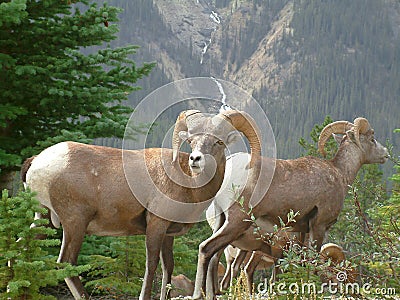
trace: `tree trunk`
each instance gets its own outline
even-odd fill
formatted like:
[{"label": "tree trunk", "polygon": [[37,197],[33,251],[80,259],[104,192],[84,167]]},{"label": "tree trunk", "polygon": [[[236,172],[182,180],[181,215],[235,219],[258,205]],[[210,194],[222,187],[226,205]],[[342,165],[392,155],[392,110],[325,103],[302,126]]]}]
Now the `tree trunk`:
[{"label": "tree trunk", "polygon": [[9,196],[14,196],[18,192],[19,186],[19,182],[17,176],[17,172],[15,171],[8,171],[3,170],[0,174],[0,193],[5,189],[9,190],[8,191]]}]

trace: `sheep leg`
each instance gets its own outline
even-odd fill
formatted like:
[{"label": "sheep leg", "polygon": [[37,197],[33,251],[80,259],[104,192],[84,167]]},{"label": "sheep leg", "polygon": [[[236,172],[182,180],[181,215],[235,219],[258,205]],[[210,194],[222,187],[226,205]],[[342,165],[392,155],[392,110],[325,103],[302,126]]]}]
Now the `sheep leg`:
[{"label": "sheep leg", "polygon": [[147,217],[146,238],[146,268],[143,280],[143,284],[139,298],[141,300],[151,300],[151,295],[152,285],[157,266],[158,266],[161,248],[165,238],[167,229],[170,222],[162,219],[156,216],[149,213]]},{"label": "sheep leg", "polygon": [[218,266],[220,259],[221,256],[223,252],[224,251],[220,250],[211,258],[208,270],[207,277],[207,286],[208,288],[212,288],[213,290],[208,293],[218,294],[220,293],[218,281]]},{"label": "sheep leg", "polygon": [[273,270],[272,268],[271,281],[273,282],[277,281],[278,278],[277,278],[279,274],[283,274],[283,273],[281,269],[278,265],[274,265]]},{"label": "sheep leg", "polygon": [[164,239],[161,250],[161,254],[160,255],[163,274],[162,282],[161,293],[160,299],[163,300],[163,299],[167,299],[169,293],[167,293],[167,284],[171,284],[171,279],[174,266],[173,251],[173,247],[174,237],[172,236],[165,236]]},{"label": "sheep leg", "polygon": [[[202,292],[206,290],[206,273],[210,260],[215,253],[220,250],[226,247],[251,225],[250,222],[246,222],[242,221],[247,217],[240,212],[235,218],[231,218],[231,220],[227,220],[221,228],[214,234],[209,238],[202,242],[199,246],[199,251],[197,269],[195,285],[195,289],[193,295],[193,299],[202,299]],[[210,295],[211,300],[215,298],[215,295]],[[207,295],[208,300],[209,295]]]},{"label": "sheep leg", "polygon": [[238,249],[238,252],[235,258],[231,267],[231,275],[230,286],[233,286],[233,281],[237,276],[239,272],[240,268],[244,261],[248,252],[244,250]]},{"label": "sheep leg", "polygon": [[317,252],[319,252],[321,248],[325,235],[325,229],[323,228],[317,228],[313,229],[315,230],[311,229],[310,234],[310,242],[316,241],[315,242],[315,248]]},{"label": "sheep leg", "polygon": [[[78,256],[85,235],[85,231],[81,228],[86,229],[86,227],[83,223],[79,225],[74,228],[80,228],[81,230],[74,230],[64,226],[63,231],[63,236],[61,248],[57,263],[58,262],[60,263],[67,262],[76,265]],[[74,276],[69,278],[65,278],[65,281],[75,299],[83,299],[81,298],[89,299],[89,296],[85,290],[81,281],[78,276]]]},{"label": "sheep leg", "polygon": [[[209,287],[212,287],[213,291],[209,291],[212,293],[219,294],[220,292],[218,278],[218,266],[220,259],[221,256],[223,252],[224,251],[220,250],[211,258],[210,263],[208,268],[207,277],[207,284],[205,284]],[[213,234],[217,232],[223,225],[225,220],[225,216],[224,214],[220,212],[214,206],[215,210],[215,222],[213,230]]]},{"label": "sheep leg", "polygon": [[258,264],[259,264],[262,258],[262,255],[258,254],[257,253],[253,251],[251,256],[249,260],[244,269],[245,275],[246,273],[247,282],[249,290],[252,291],[253,289],[253,285],[254,273]]},{"label": "sheep leg", "polygon": [[[211,293],[219,294],[220,292],[219,288],[218,275],[218,266],[221,256],[223,252],[224,251],[220,250],[211,258],[210,263],[208,270],[207,281],[207,285],[208,287],[212,287],[213,289]],[[225,220],[225,218],[223,214],[218,214],[218,212],[216,212],[216,216],[217,214],[215,225],[213,229],[213,234],[219,230],[223,225]]]},{"label": "sheep leg", "polygon": [[299,239],[299,243],[302,247],[303,246],[305,245],[307,233],[305,232],[300,232]]},{"label": "sheep leg", "polygon": [[[49,224],[45,225],[42,225],[42,226],[50,228],[54,228],[52,225],[50,217],[50,213],[48,212],[45,214],[40,213],[35,211],[34,220],[44,219],[48,219],[49,220]],[[35,240],[36,239],[42,240],[47,238],[47,235],[45,234],[38,234],[35,236]],[[38,226],[37,225],[33,223],[30,226],[30,228],[34,228]],[[40,205],[41,209],[42,208],[46,206]]]},{"label": "sheep leg", "polygon": [[234,259],[230,254],[227,247],[224,250],[226,262],[226,270],[224,275],[221,281],[220,286],[220,290],[226,290],[228,289],[231,278],[231,267],[234,260]]},{"label": "sheep leg", "polygon": [[318,221],[318,215],[317,215],[312,219],[310,221],[310,234],[309,232],[310,237],[309,240],[310,246],[312,242],[315,242],[315,247],[317,252],[318,251],[319,252],[321,248],[326,232],[326,226],[325,226]]}]

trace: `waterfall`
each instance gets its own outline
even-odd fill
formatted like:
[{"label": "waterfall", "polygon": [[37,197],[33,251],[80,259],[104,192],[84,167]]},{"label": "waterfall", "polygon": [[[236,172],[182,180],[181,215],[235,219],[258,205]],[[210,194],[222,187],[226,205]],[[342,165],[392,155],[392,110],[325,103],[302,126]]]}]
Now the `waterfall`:
[{"label": "waterfall", "polygon": [[216,84],[222,97],[221,100],[222,104],[219,110],[219,112],[225,111],[228,110],[232,110],[232,109],[226,102],[226,95],[223,88],[222,84],[215,78],[214,77],[210,77]]}]

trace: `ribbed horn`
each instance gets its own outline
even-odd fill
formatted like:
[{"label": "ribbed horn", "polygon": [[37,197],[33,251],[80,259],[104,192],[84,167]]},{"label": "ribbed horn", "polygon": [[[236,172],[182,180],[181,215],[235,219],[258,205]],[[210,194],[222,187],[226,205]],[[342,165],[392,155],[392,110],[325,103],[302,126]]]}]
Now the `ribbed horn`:
[{"label": "ribbed horn", "polygon": [[249,168],[253,167],[256,161],[261,154],[261,134],[259,129],[254,119],[247,113],[243,111],[229,110],[230,111],[225,111],[220,114],[229,120],[235,129],[241,132],[245,135],[249,142],[251,153],[251,159],[249,164]]},{"label": "ribbed horn", "polygon": [[320,136],[318,142],[318,149],[321,154],[325,157],[326,153],[324,148],[327,141],[334,133],[337,134],[342,134],[346,133],[346,131],[351,129],[355,126],[353,124],[347,121],[336,121],[325,126],[323,130],[321,131]]},{"label": "ribbed horn", "polygon": [[371,127],[367,119],[361,117],[354,119],[354,131],[355,141],[357,145],[358,145],[360,149],[363,149],[360,142],[359,135],[367,133],[371,128]]},{"label": "ribbed horn", "polygon": [[188,129],[187,123],[187,119],[196,114],[201,112],[198,110],[185,110],[187,111],[182,111],[179,115],[175,123],[174,132],[173,130],[172,145],[173,155],[172,162],[174,162],[177,160],[180,146],[181,142],[181,138],[179,136],[179,132],[182,131],[187,131]]}]

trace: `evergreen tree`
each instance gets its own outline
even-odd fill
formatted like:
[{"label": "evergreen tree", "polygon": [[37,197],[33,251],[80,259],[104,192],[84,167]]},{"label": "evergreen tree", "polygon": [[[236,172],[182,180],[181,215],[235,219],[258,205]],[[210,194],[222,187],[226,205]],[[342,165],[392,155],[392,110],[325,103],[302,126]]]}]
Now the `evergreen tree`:
[{"label": "evergreen tree", "polygon": [[[34,220],[34,216],[35,212],[46,213],[46,209],[40,207],[38,202],[30,192],[20,192],[16,197],[9,197],[7,190],[3,190],[2,197],[0,203],[0,299],[8,298],[15,299],[18,297],[25,299],[54,299],[53,297],[42,295],[39,289],[49,285],[56,285],[66,277],[73,275],[77,276],[80,272],[88,270],[88,266],[74,267],[68,264],[56,264],[56,257],[49,255],[45,248],[60,244],[59,240],[51,239],[37,239],[38,235],[44,235],[49,236],[54,234],[56,230],[39,225],[44,225],[48,223],[48,219]],[[32,224],[36,226],[29,226]]]},{"label": "evergreen tree", "polygon": [[[389,178],[393,183],[390,197],[382,199],[378,198],[368,212],[369,218],[364,221],[369,233],[369,237],[372,241],[374,252],[370,255],[369,259],[364,260],[365,265],[374,276],[381,278],[381,282],[390,287],[395,287],[397,291],[400,286],[400,279],[398,275],[400,271],[400,223],[399,219],[400,209],[400,161],[397,155],[391,153],[391,159],[395,164],[396,173]],[[395,132],[400,134],[400,129],[396,129]]]},{"label": "evergreen tree", "polygon": [[[116,297],[125,297],[139,295],[145,268],[146,253],[144,236],[114,237],[108,237],[86,236],[79,258],[79,264],[89,264],[92,268],[86,275],[86,281],[85,286],[92,294],[109,295]],[[175,238],[174,247],[174,274],[184,274],[193,280],[195,278],[198,247],[201,242],[211,235],[211,230],[207,222],[196,223],[187,234]],[[158,293],[161,283],[161,268],[156,275],[157,282],[152,289]]]},{"label": "evergreen tree", "polygon": [[16,0],[10,1],[0,0],[0,65],[2,70],[0,77],[0,191],[7,185],[3,182],[8,180],[12,171],[18,168],[23,159],[37,153],[38,151],[59,141],[70,140],[87,142],[96,137],[123,136],[125,125],[131,109],[123,104],[128,94],[139,87],[133,85],[138,79],[150,72],[153,64],[145,64],[139,68],[131,58],[138,47],[130,45],[113,49],[102,44],[115,39],[118,28],[117,24],[119,9],[104,4],[99,8],[95,3],[88,5],[88,1],[50,0]]},{"label": "evergreen tree", "polygon": [[[394,160],[396,173],[389,178],[393,183],[392,191],[391,196],[385,204],[379,207],[378,212],[384,221],[383,225],[387,230],[391,230],[393,235],[400,235],[400,220],[399,218],[400,212],[400,156],[398,156],[397,160],[395,155],[391,154],[393,162]],[[400,129],[397,129],[393,132],[400,133]]]},{"label": "evergreen tree", "polygon": [[[89,264],[93,267],[87,275],[87,280],[86,287],[92,290],[92,294],[108,294],[117,297],[121,297],[134,296],[140,293],[145,266],[146,254],[144,236],[128,236],[126,237],[111,238],[99,237],[88,237],[85,242],[84,247],[87,249],[82,249],[85,255],[80,259]],[[93,246],[101,242],[100,248],[96,250]],[[88,255],[88,247],[92,248],[90,255]],[[104,249],[105,241],[107,244],[107,249]]]},{"label": "evergreen tree", "polygon": [[[319,136],[324,127],[333,122],[332,118],[330,116],[326,116],[325,120],[324,121],[321,125],[319,124],[315,124],[310,134],[311,142],[309,142],[304,138],[300,138],[299,143],[301,147],[305,150],[306,150],[305,155],[317,156],[317,157],[322,155],[318,152],[317,142],[318,144]],[[326,142],[325,146],[325,150],[327,154],[327,158],[329,158],[333,157],[337,150],[337,146],[336,142],[332,139],[331,139]]]}]

